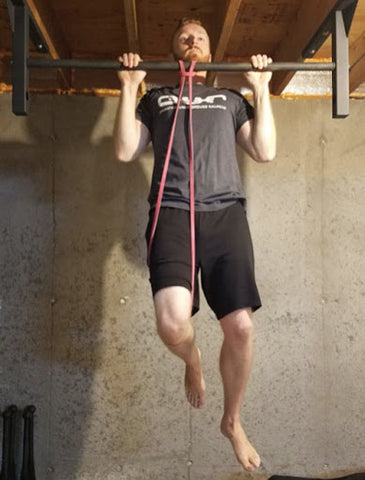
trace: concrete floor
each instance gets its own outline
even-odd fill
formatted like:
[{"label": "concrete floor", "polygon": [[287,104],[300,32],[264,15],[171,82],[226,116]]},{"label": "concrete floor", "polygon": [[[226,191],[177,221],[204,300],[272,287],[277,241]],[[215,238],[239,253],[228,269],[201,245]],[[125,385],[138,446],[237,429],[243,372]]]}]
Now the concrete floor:
[{"label": "concrete floor", "polygon": [[114,161],[111,137],[117,98],[32,96],[30,116],[22,119],[11,114],[11,97],[3,94],[0,98],[0,256],[0,410],[13,402],[21,408],[32,402],[37,408],[35,420],[35,448],[37,480],[228,480],[250,478],[261,480],[275,474],[327,477],[365,470],[365,416],[364,387],[365,355],[364,298],[365,102],[352,100],[348,119],[332,120],[330,99],[273,101],[279,139],[277,160],[269,165],[257,165],[240,152],[240,163],[248,200],[248,211],[255,250],[258,282],[264,305],[255,315],[255,363],[242,414],[248,434],[263,458],[263,467],[254,475],[242,473],[227,442],[219,433],[223,394],[217,365],[221,339],[220,327],[204,301],[195,322],[207,385],[207,406],[201,411],[191,411],[184,397],[182,363],[167,352],[156,335],[145,257],[144,233],[148,207],[146,200],[152,164],[151,149],[132,164],[122,165]]}]

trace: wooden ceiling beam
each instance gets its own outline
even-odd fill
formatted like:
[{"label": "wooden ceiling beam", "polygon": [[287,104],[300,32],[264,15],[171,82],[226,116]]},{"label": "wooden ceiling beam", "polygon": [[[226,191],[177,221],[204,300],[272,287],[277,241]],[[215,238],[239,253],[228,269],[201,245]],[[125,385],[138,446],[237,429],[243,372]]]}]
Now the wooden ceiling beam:
[{"label": "wooden ceiling beam", "polygon": [[[243,0],[229,0],[225,11],[224,18],[218,39],[217,46],[214,53],[212,60],[214,62],[220,62],[224,60],[226,49],[230,39],[235,22]],[[209,86],[213,86],[217,73],[215,72],[208,72],[206,84]]]},{"label": "wooden ceiling beam", "polygon": [[128,51],[133,52],[140,53],[140,49],[138,28],[138,24],[136,8],[136,0],[124,0],[125,25],[126,26],[128,42]]},{"label": "wooden ceiling beam", "polygon": [[[290,28],[284,38],[282,39],[273,56],[274,62],[287,61],[292,61],[297,62],[302,61],[302,51],[308,44],[339,0],[307,0],[302,3],[297,15],[296,20],[292,23]],[[280,95],[296,72],[276,72],[273,76],[271,84],[271,90],[274,95]]]},{"label": "wooden ceiling beam", "polygon": [[358,88],[365,80],[365,29],[362,34],[350,45],[349,52],[350,74],[350,92],[352,92]]},{"label": "wooden ceiling beam", "polygon": [[[53,59],[70,58],[70,53],[69,49],[49,4],[48,0],[27,0],[28,7],[36,23],[48,46],[50,55]],[[59,69],[57,72],[58,78],[61,88],[68,89],[71,87],[71,76],[69,72]]]}]

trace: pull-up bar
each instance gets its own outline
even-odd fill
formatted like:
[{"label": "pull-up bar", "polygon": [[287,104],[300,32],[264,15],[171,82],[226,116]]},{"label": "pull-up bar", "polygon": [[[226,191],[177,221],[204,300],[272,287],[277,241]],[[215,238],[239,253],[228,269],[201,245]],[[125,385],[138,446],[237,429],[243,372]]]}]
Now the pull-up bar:
[{"label": "pull-up bar", "polygon": [[[48,46],[28,8],[25,0],[7,0],[13,35],[12,83],[13,87],[13,112],[17,115],[26,115],[28,111],[28,88],[29,68],[109,69],[120,70],[127,68],[117,61],[66,59],[50,59],[29,57],[29,36],[40,53],[48,53]],[[354,13],[358,0],[338,0],[335,6],[312,39],[302,53],[303,58],[309,58],[316,52],[328,35],[332,32],[332,62],[319,63],[315,62],[274,62],[266,67],[263,71],[332,71],[332,118],[343,118],[349,115],[349,68],[348,35]],[[211,63],[197,63],[195,69],[199,71],[243,72],[257,70],[249,63]],[[179,70],[178,62],[156,61],[146,61],[141,63],[133,70],[146,70],[175,71]],[[186,62],[186,68],[190,65]]]},{"label": "pull-up bar", "polygon": [[[45,68],[61,68],[84,69],[100,69],[123,70],[165,71],[179,71],[179,66],[178,62],[160,61],[144,61],[139,63],[138,67],[129,68],[123,66],[123,64],[117,61],[97,60],[65,59],[54,59],[28,58],[27,63],[28,67]],[[334,71],[336,67],[335,62],[273,62],[263,69],[263,71]],[[259,69],[254,68],[251,63],[245,62],[197,62],[195,66],[196,71],[242,72],[255,71]],[[189,68],[190,64],[185,61],[185,68]]]}]

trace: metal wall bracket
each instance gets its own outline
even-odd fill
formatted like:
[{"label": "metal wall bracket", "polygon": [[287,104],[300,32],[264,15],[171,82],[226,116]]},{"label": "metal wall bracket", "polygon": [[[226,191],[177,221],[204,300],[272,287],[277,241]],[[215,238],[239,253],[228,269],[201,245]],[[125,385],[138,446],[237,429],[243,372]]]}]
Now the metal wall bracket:
[{"label": "metal wall bracket", "polygon": [[349,114],[349,57],[348,38],[345,25],[343,11],[337,10],[334,15],[333,20],[332,43],[332,59],[334,59],[336,67],[332,74],[332,114],[333,118],[346,118]]},{"label": "metal wall bracket", "polygon": [[346,118],[349,114],[349,98],[350,94],[349,87],[349,52],[348,35],[356,8],[358,0],[339,0],[331,12],[301,54],[303,58],[312,58],[315,53],[321,46],[332,32],[332,61],[335,65],[335,69],[332,73],[332,118]]},{"label": "metal wall bracket", "polygon": [[29,48],[29,16],[28,7],[24,4],[13,4],[12,9],[14,25],[12,37],[13,47],[12,70],[12,85],[13,89],[12,96],[12,107],[14,115],[27,115],[28,111],[28,103],[29,97],[28,93],[29,75],[27,64]]},{"label": "metal wall bracket", "polygon": [[29,82],[29,70],[28,66],[29,46],[29,38],[39,53],[49,53],[49,48],[43,36],[26,3],[22,0],[7,0],[7,4],[12,32],[13,57],[12,58],[12,85],[13,89],[12,104],[13,113],[17,115],[27,115],[28,111],[28,104],[29,96],[28,92]]},{"label": "metal wall bracket", "polygon": [[7,7],[9,15],[9,19],[12,32],[14,31],[14,6],[12,1],[11,0],[7,0]]}]

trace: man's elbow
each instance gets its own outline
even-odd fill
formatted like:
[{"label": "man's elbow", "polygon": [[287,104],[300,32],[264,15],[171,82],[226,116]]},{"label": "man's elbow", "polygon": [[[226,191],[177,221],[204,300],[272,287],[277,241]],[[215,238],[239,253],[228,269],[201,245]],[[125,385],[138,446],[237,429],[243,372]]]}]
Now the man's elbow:
[{"label": "man's elbow", "polygon": [[134,161],[134,157],[130,157],[122,155],[118,154],[120,155],[116,155],[117,162],[118,161],[122,163],[127,163],[132,161],[133,159]]},{"label": "man's elbow", "polygon": [[132,153],[126,151],[126,150],[115,147],[115,157],[119,162],[126,163],[130,162],[135,159],[135,155],[131,154]]},{"label": "man's elbow", "polygon": [[269,163],[273,161],[275,159],[276,155],[276,151],[272,151],[256,153],[254,160],[259,163]]}]

